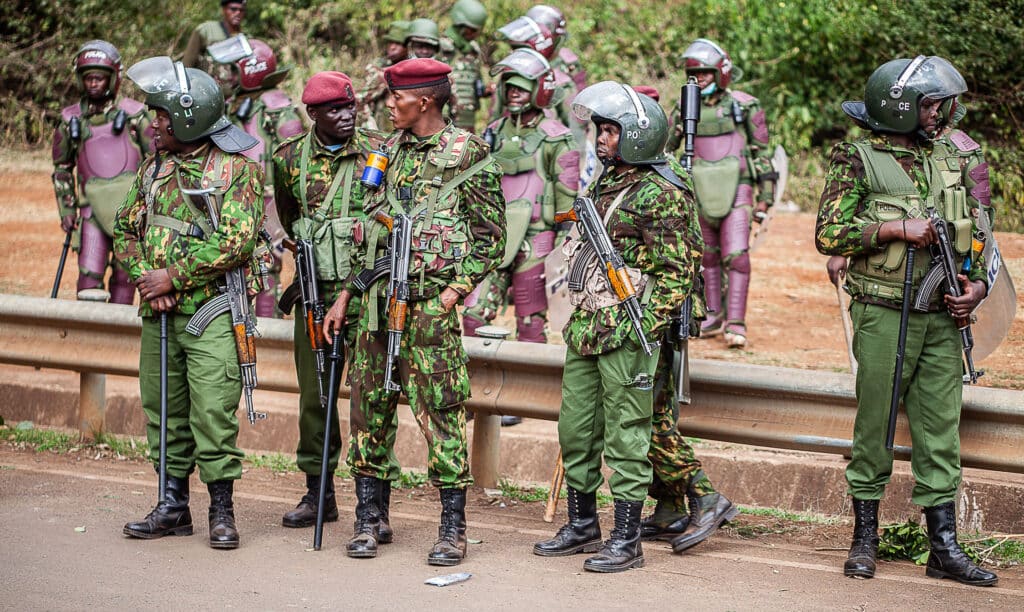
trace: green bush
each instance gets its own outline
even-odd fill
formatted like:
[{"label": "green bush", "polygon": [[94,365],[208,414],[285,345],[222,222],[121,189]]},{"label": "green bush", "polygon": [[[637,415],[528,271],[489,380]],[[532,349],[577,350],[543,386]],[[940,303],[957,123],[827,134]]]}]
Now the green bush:
[{"label": "green bush", "polygon": [[[643,4],[622,0],[581,0],[560,4],[569,12],[570,46],[581,55],[592,82],[610,78],[661,88],[666,106],[675,103],[682,83],[679,56],[693,38],[704,36],[720,42],[746,74],[735,86],[761,98],[776,139],[791,153],[822,161],[831,143],[845,135],[851,124],[839,108],[840,101],[861,98],[864,82],[876,66],[894,57],[931,53],[949,58],[969,80],[967,129],[986,144],[993,170],[993,192],[1002,228],[1020,230],[1024,224],[1024,174],[1020,151],[1024,138],[1017,127],[1024,116],[1024,89],[1019,87],[1016,61],[1024,42],[1024,27],[1018,18],[1024,3],[1016,1],[951,0],[942,4],[916,0],[897,2],[802,0],[765,2],[745,0],[674,0]],[[185,0],[175,3],[139,3],[122,0],[15,0],[0,7],[0,143],[45,145],[60,108],[74,98],[75,86],[68,69],[71,55],[82,41],[102,36],[117,45],[129,63],[147,55],[181,52],[194,25],[218,16],[217,4],[209,0]],[[274,46],[282,60],[297,66],[285,88],[296,95],[310,73],[328,68],[346,71],[359,80],[368,61],[381,53],[378,36],[392,19],[444,15],[452,0],[401,1],[381,0],[373,4],[319,0],[251,0],[244,29]],[[524,12],[534,0],[487,0],[490,30]]]}]

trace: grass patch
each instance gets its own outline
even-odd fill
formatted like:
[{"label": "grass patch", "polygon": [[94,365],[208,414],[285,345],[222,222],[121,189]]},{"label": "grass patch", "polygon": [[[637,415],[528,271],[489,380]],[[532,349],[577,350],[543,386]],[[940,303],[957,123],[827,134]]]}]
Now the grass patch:
[{"label": "grass patch", "polygon": [[550,490],[546,487],[522,487],[513,481],[507,479],[503,479],[498,482],[498,487],[504,497],[517,500],[523,502],[533,502],[546,501]]},{"label": "grass patch", "polygon": [[300,471],[293,456],[280,453],[269,453],[271,454],[247,455],[244,461],[254,468],[264,468],[276,473],[292,473]]},{"label": "grass patch", "polygon": [[838,523],[838,519],[833,517],[827,517],[813,514],[797,513],[787,511],[774,508],[746,507],[740,505],[740,510],[741,514],[745,515],[765,517],[793,522],[829,525]]},{"label": "grass patch", "polygon": [[30,423],[26,422],[14,427],[0,426],[0,438],[21,449],[30,448],[36,452],[50,452],[58,454],[65,454],[85,451],[89,454],[95,453],[95,459],[110,457],[121,459],[143,460],[147,458],[148,449],[144,440],[128,436],[117,436],[110,434],[101,434],[93,442],[83,442],[78,434],[57,430],[33,427]]},{"label": "grass patch", "polygon": [[63,455],[78,445],[77,436],[60,431],[45,429],[37,429],[33,427],[18,427],[10,428],[5,426],[2,431],[5,439],[10,443],[21,448],[31,448],[37,452],[53,452]]}]

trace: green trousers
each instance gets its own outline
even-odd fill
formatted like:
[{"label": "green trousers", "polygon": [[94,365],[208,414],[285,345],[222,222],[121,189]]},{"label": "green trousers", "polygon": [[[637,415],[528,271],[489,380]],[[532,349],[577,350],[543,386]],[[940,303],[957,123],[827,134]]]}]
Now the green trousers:
[{"label": "green trousers", "polygon": [[[909,423],[912,441],[911,467],[915,480],[912,496],[913,503],[929,508],[954,499],[961,479],[959,434],[958,430],[962,397],[962,363],[960,337],[952,319],[946,312],[936,313],[910,313],[901,388],[903,404]],[[881,499],[892,472],[893,454],[884,448],[891,396],[900,318],[900,310],[853,302],[850,309],[854,327],[853,349],[858,365],[856,385],[858,406],[853,435],[852,458],[846,470],[849,494],[855,498],[867,500]]]},{"label": "green trousers", "polygon": [[[470,397],[470,384],[466,364],[468,360],[462,344],[458,316],[455,309],[445,313],[438,296],[427,300],[411,302],[394,374],[408,400],[428,447],[428,475],[433,485],[440,488],[466,488],[474,482],[469,470],[464,402]],[[398,479],[400,468],[394,453],[394,444],[398,426],[397,409],[399,393],[384,388],[388,340],[386,330],[370,332],[371,309],[366,306],[370,296],[365,296],[350,370],[351,389],[350,412],[351,434],[348,463],[353,476],[367,476],[389,481]],[[384,303],[379,303],[380,312],[384,313]]]},{"label": "green trousers", "polygon": [[[235,480],[241,478],[243,453],[236,445],[239,426],[236,413],[242,392],[240,374],[230,316],[227,312],[215,318],[199,338],[184,331],[191,316],[168,314],[168,370],[167,471],[171,476],[185,478],[198,466],[201,480],[206,483],[224,480]],[[151,459],[158,468],[160,424],[160,317],[143,318],[140,358],[140,390],[143,408],[148,420],[147,433]]]},{"label": "green trousers", "polygon": [[602,457],[612,471],[609,485],[615,500],[642,501],[646,499],[652,479],[652,467],[648,457],[651,436],[654,374],[660,350],[648,357],[631,339],[622,347],[600,355],[584,356],[567,347],[562,386],[562,400],[558,424],[559,439],[567,485],[584,493],[594,492],[602,483],[601,467]]}]

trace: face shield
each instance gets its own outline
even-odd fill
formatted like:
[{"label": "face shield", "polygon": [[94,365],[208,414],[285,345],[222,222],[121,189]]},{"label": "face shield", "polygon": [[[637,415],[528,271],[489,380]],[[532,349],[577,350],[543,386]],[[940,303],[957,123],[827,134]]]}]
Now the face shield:
[{"label": "face shield", "polygon": [[631,87],[612,81],[605,81],[588,87],[579,93],[572,102],[572,112],[580,121],[605,120],[615,122],[621,126],[625,123],[632,123],[634,116],[637,127],[645,129],[649,126],[650,120],[638,95]]},{"label": "face shield", "polygon": [[491,76],[496,76],[508,72],[513,72],[533,81],[541,80],[550,70],[550,66],[545,58],[538,52],[530,48],[521,48],[515,50],[492,67],[490,71]]},{"label": "face shield", "polygon": [[223,64],[228,64],[236,62],[253,54],[253,49],[247,37],[243,34],[239,34],[225,40],[210,44],[207,48],[207,52],[215,62]]},{"label": "face shield", "polygon": [[505,39],[513,46],[520,46],[527,45],[549,58],[553,51],[555,42],[549,30],[531,18],[523,16],[498,29],[499,36]]},{"label": "face shield", "polygon": [[[943,58],[935,56],[927,57],[918,55],[902,72],[893,86],[893,92],[904,88],[916,91],[924,97],[934,100],[941,100],[959,95],[967,91],[967,85],[963,77],[948,61]],[[899,97],[898,93],[892,97]]]},{"label": "face shield", "polygon": [[692,59],[709,68],[716,68],[726,56],[725,52],[718,45],[711,41],[706,39],[701,38],[696,40],[687,48],[683,54],[683,58],[688,59]]},{"label": "face shield", "polygon": [[187,94],[189,90],[188,77],[183,64],[173,62],[169,56],[157,56],[140,61],[128,68],[125,74],[131,80],[147,95],[170,90],[175,90],[182,94]]}]

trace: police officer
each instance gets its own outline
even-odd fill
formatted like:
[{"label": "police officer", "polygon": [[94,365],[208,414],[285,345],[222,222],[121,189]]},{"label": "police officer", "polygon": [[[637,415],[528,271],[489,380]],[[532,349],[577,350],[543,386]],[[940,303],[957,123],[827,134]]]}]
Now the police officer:
[{"label": "police officer", "polygon": [[[147,434],[154,466],[158,464],[160,428],[160,325],[157,313],[168,313],[167,496],[141,521],[126,524],[123,531],[128,536],[146,539],[193,533],[189,504],[189,477],[197,466],[212,498],[209,509],[210,545],[214,548],[237,548],[240,541],[233,514],[233,482],[241,477],[243,452],[237,447],[238,422],[235,414],[241,393],[240,374],[230,312],[215,317],[199,337],[186,330],[193,313],[217,295],[225,272],[249,265],[263,218],[263,167],[239,153],[258,142],[231,124],[224,114],[224,101],[217,83],[207,73],[172,62],[168,57],[154,57],[135,64],[126,74],[146,93],[146,105],[155,112],[155,157],[147,158],[118,213],[115,228],[115,252],[140,290],[143,324],[140,363],[140,392],[148,421]],[[202,197],[185,195],[183,189],[214,189],[210,197],[219,209],[219,221],[214,225]]]},{"label": "police officer", "polygon": [[556,7],[549,5],[540,4],[532,7],[526,12],[525,16],[542,26],[550,32],[554,38],[555,53],[551,60],[552,67],[569,75],[580,90],[586,87],[587,75],[578,55],[565,44],[569,37],[566,20],[563,11]]},{"label": "police officer", "polygon": [[367,65],[363,88],[357,94],[357,99],[360,117],[358,123],[365,127],[390,132],[393,127],[390,122],[385,104],[387,88],[383,75],[383,69],[409,57],[409,50],[406,45],[406,39],[409,26],[409,21],[394,21],[389,26],[383,38],[385,45],[385,56],[377,59]]},{"label": "police officer", "polygon": [[187,67],[194,67],[206,70],[210,69],[212,65],[210,58],[206,56],[206,49],[210,44],[221,41],[241,33],[243,20],[247,9],[247,0],[220,0],[222,19],[206,21],[195,28],[190,37],[182,58],[182,63]]},{"label": "police officer", "polygon": [[[988,175],[979,145],[962,131],[943,132],[955,115],[957,96],[968,89],[962,75],[944,58],[919,56],[913,59],[896,59],[881,65],[867,80],[863,102],[845,102],[842,110],[871,131],[864,139],[834,146],[816,225],[816,246],[822,254],[850,257],[844,286],[853,299],[850,309],[854,327],[858,409],[846,477],[855,515],[853,541],[843,572],[850,577],[873,578],[878,544],[878,506],[891,475],[893,455],[885,447],[908,249],[923,249],[937,240],[926,212],[931,207],[948,223],[964,295],[958,298],[938,292],[930,299],[926,313],[910,311],[900,392],[912,435],[913,502],[924,507],[931,548],[925,574],[930,577],[954,579],[969,585],[995,585],[998,576],[975,565],[957,544],[955,499],[961,478],[958,426],[962,399],[963,371],[961,340],[953,317],[967,317],[988,292],[984,254],[972,251],[972,239],[982,239],[976,220],[988,210]],[[912,272],[915,291],[927,269],[929,257],[916,257]]]},{"label": "police officer", "polygon": [[[369,152],[380,145],[381,133],[355,127],[357,104],[351,80],[344,73],[329,71],[314,74],[305,85],[301,98],[314,125],[308,131],[287,140],[278,147],[273,156],[275,188],[280,218],[290,238],[313,241],[319,292],[325,304],[333,304],[350,272],[365,216],[363,208],[366,189],[359,180]],[[284,515],[282,522],[285,527],[308,527],[315,523],[318,503],[325,418],[317,376],[315,356],[306,334],[304,316],[295,316],[295,361],[300,393],[298,446],[296,451],[298,468],[306,474],[307,491],[295,509]],[[345,346],[353,346],[360,303],[352,300],[345,315]],[[333,412],[332,436],[328,470],[331,475],[336,470],[341,447],[337,413]],[[326,521],[336,521],[338,517],[333,478],[329,478],[324,515]],[[385,498],[390,496],[390,482],[386,482]]]},{"label": "police officer", "polygon": [[[701,337],[710,337],[723,334],[729,348],[744,348],[747,342],[746,305],[750,279],[749,238],[752,220],[762,220],[773,202],[776,173],[771,163],[772,153],[768,146],[769,135],[765,115],[757,99],[746,93],[728,88],[732,81],[742,74],[720,46],[708,39],[698,39],[683,53],[686,75],[695,77],[701,89],[701,112],[695,144],[696,154],[693,165],[693,175],[703,235],[706,243],[703,265],[706,297],[711,316],[703,323]],[[681,143],[684,125],[677,106],[673,135],[669,142],[669,151],[675,151]],[[728,293],[723,314],[723,263],[726,269]]]},{"label": "police officer", "polygon": [[476,114],[480,107],[481,98],[492,96],[493,92],[483,85],[482,74],[484,67],[483,51],[476,39],[481,35],[488,16],[486,8],[477,0],[457,0],[449,12],[452,23],[441,40],[441,59],[452,67],[453,92],[449,108],[452,120],[457,127],[473,132],[476,130]]},{"label": "police officer", "polygon": [[[384,145],[390,158],[382,185],[367,199],[364,207],[369,217],[410,215],[413,237],[409,267],[410,292],[405,330],[393,375],[406,395],[428,444],[428,478],[440,491],[442,510],[438,538],[426,559],[432,565],[457,565],[466,556],[465,490],[472,482],[467,459],[465,402],[469,397],[470,389],[456,306],[501,260],[505,247],[505,205],[500,185],[501,170],[489,156],[486,142],[446,121],[442,110],[450,95],[449,65],[426,58],[406,60],[384,70],[389,89],[388,107],[396,129]],[[388,513],[381,500],[381,487],[400,476],[393,449],[397,427],[398,392],[384,388],[388,324],[383,317],[387,280],[371,285],[364,294],[351,370],[351,435],[348,464],[356,482],[357,501],[355,531],[348,550],[349,556],[370,557],[377,555],[381,516]],[[364,266],[371,267],[387,245],[387,225],[376,219],[367,224]],[[355,284],[351,282],[325,318],[325,334],[341,325]]]},{"label": "police officer", "polygon": [[289,96],[278,87],[290,72],[292,66],[279,66],[274,51],[264,41],[248,38],[252,54],[231,63],[226,85],[232,96],[228,104],[228,115],[232,122],[259,141],[257,145],[243,152],[247,157],[264,164],[266,180],[264,188],[265,228],[268,232],[274,247],[268,251],[261,247],[260,252],[267,268],[266,285],[254,300],[254,310],[258,317],[277,317],[276,302],[280,292],[280,277],[281,267],[280,244],[285,235],[275,204],[273,152],[281,142],[303,131],[302,122]]},{"label": "police officer", "polygon": [[492,153],[503,169],[502,186],[506,202],[507,241],[503,262],[467,298],[463,317],[464,335],[474,336],[477,328],[492,322],[502,307],[511,286],[516,312],[517,340],[527,342],[545,342],[547,300],[544,275],[544,258],[561,242],[555,235],[554,214],[570,209],[577,191],[579,156],[575,142],[567,127],[556,119],[545,117],[544,110],[557,102],[554,76],[545,58],[531,49],[518,49],[494,66],[492,73],[498,80],[498,93],[505,103],[507,114],[489,126],[487,134],[493,134],[494,142]]},{"label": "police officer", "polygon": [[107,41],[93,40],[84,44],[75,54],[74,70],[83,98],[61,111],[61,120],[54,132],[52,149],[54,166],[52,178],[63,230],[68,233],[78,229],[79,274],[77,291],[103,288],[108,265],[111,269],[108,288],[111,303],[132,304],[135,291],[127,272],[111,258],[113,225],[115,215],[144,157],[150,150],[152,133],[150,119],[141,103],[127,98],[118,99],[122,67],[119,51]]},{"label": "police officer", "polygon": [[[588,241],[569,241],[566,248],[570,255],[570,267],[584,266],[582,290],[572,291],[573,303],[578,304],[563,332],[567,350],[558,428],[568,494],[569,520],[552,539],[535,544],[533,553],[544,556],[559,556],[598,551],[584,562],[585,571],[618,572],[645,564],[641,543],[641,512],[653,477],[648,455],[652,423],[653,382],[661,345],[654,343],[649,356],[642,348],[625,309],[606,282],[602,268],[588,254]],[[673,312],[683,304],[692,287],[702,246],[698,235],[689,230],[695,212],[692,199],[681,180],[667,168],[663,152],[669,129],[667,118],[657,102],[620,83],[606,81],[584,89],[573,102],[574,110],[581,118],[593,120],[598,131],[597,154],[606,167],[593,188],[597,213],[602,217],[612,244],[623,259],[642,305],[642,328],[649,342],[665,332]],[[609,539],[602,543],[596,508],[596,491],[602,482],[601,453],[612,472],[609,485],[615,500],[615,521]]]}]

